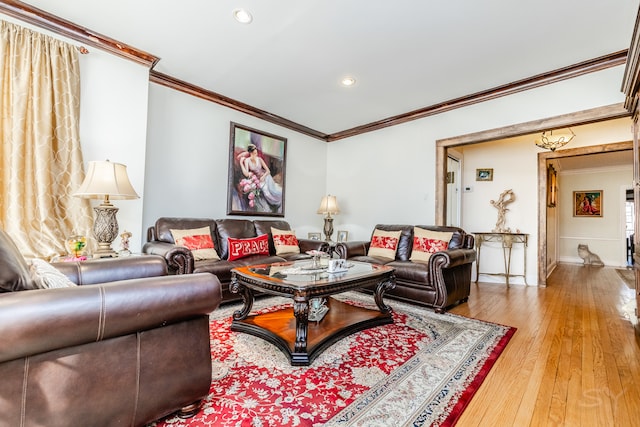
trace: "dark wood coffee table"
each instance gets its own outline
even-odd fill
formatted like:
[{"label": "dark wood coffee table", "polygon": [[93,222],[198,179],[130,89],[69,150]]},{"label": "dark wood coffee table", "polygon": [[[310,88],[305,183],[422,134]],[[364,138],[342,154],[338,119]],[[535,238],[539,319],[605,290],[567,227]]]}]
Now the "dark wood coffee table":
[{"label": "dark wood coffee table", "polygon": [[[395,287],[394,269],[386,266],[357,262],[350,262],[351,267],[345,272],[333,275],[324,270],[307,270],[310,266],[310,260],[292,263],[281,263],[246,266],[233,269],[230,290],[241,295],[244,302],[243,307],[234,313],[231,329],[251,334],[273,343],[288,356],[292,365],[309,365],[318,355],[332,344],[350,334],[375,326],[393,323],[391,308],[383,303],[383,293]],[[293,307],[268,313],[249,315],[253,305],[254,291],[293,298]],[[374,298],[379,311],[355,306],[340,301],[329,296],[371,285],[375,286]],[[316,298],[326,298],[329,310],[320,321],[309,321],[310,301]]]}]

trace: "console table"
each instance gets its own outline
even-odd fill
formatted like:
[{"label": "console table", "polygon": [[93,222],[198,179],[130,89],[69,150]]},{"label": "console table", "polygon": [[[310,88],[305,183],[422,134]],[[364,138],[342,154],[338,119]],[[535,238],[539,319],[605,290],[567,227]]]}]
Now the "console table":
[{"label": "console table", "polygon": [[[509,286],[509,278],[518,276],[524,278],[525,285],[527,285],[526,276],[526,250],[528,243],[528,234],[521,233],[499,232],[474,232],[477,250],[476,269],[476,284],[481,274],[504,276],[506,280],[506,285]],[[504,267],[504,273],[480,273],[481,248],[484,243],[489,243],[494,242],[500,243],[503,251]],[[511,273],[511,255],[513,244],[523,244],[523,274],[515,274]]]}]

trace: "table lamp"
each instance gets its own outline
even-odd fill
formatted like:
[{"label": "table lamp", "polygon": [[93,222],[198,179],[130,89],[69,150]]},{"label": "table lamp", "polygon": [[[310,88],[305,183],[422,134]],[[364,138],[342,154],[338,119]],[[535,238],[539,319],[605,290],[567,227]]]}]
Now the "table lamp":
[{"label": "table lamp", "polygon": [[119,209],[111,204],[110,199],[135,199],[139,197],[133,188],[128,177],[125,165],[107,161],[89,161],[88,170],[84,180],[74,196],[91,199],[104,199],[101,204],[93,208],[96,215],[93,228],[93,232],[98,244],[98,248],[94,253],[93,258],[114,257],[118,254],[110,247],[118,234],[119,229],[116,214]]},{"label": "table lamp", "polygon": [[318,214],[325,214],[324,224],[325,242],[331,242],[331,236],[333,233],[333,218],[330,216],[333,214],[338,214],[340,211],[337,202],[336,196],[328,195],[323,197],[319,208],[317,211]]}]

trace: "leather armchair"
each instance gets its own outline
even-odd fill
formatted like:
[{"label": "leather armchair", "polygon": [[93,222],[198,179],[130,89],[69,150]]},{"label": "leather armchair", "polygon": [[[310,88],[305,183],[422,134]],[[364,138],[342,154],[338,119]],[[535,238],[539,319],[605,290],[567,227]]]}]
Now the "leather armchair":
[{"label": "leather armchair", "polygon": [[[177,411],[186,416],[196,414],[202,399],[208,394],[211,378],[209,315],[221,302],[221,287],[216,277],[207,273],[184,276],[168,276],[165,259],[157,256],[136,256],[115,259],[53,264],[79,286],[50,289],[33,289],[28,277],[15,278],[25,286],[16,286],[9,281],[15,273],[25,273],[26,263],[6,234],[0,230],[0,290],[0,297],[0,426],[40,425],[55,426],[87,425],[106,426],[142,426]],[[8,264],[19,265],[12,269]]]}]

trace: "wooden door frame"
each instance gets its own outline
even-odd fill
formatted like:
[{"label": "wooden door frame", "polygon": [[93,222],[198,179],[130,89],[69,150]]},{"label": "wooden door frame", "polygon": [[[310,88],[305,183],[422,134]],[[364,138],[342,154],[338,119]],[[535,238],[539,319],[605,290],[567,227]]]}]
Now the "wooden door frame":
[{"label": "wooden door frame", "polygon": [[[436,225],[444,225],[446,220],[446,164],[447,152],[449,148],[475,144],[540,132],[547,130],[588,124],[632,116],[622,103],[611,105],[514,125],[438,140],[436,142],[436,160],[435,221]],[[543,152],[538,154],[538,240],[538,286],[546,286],[547,268],[546,262],[547,248],[546,241],[547,237],[546,198],[546,161],[550,159],[571,156],[600,153],[611,151],[619,151],[625,149],[633,149],[633,144],[629,142],[623,142],[562,150]]]}]

